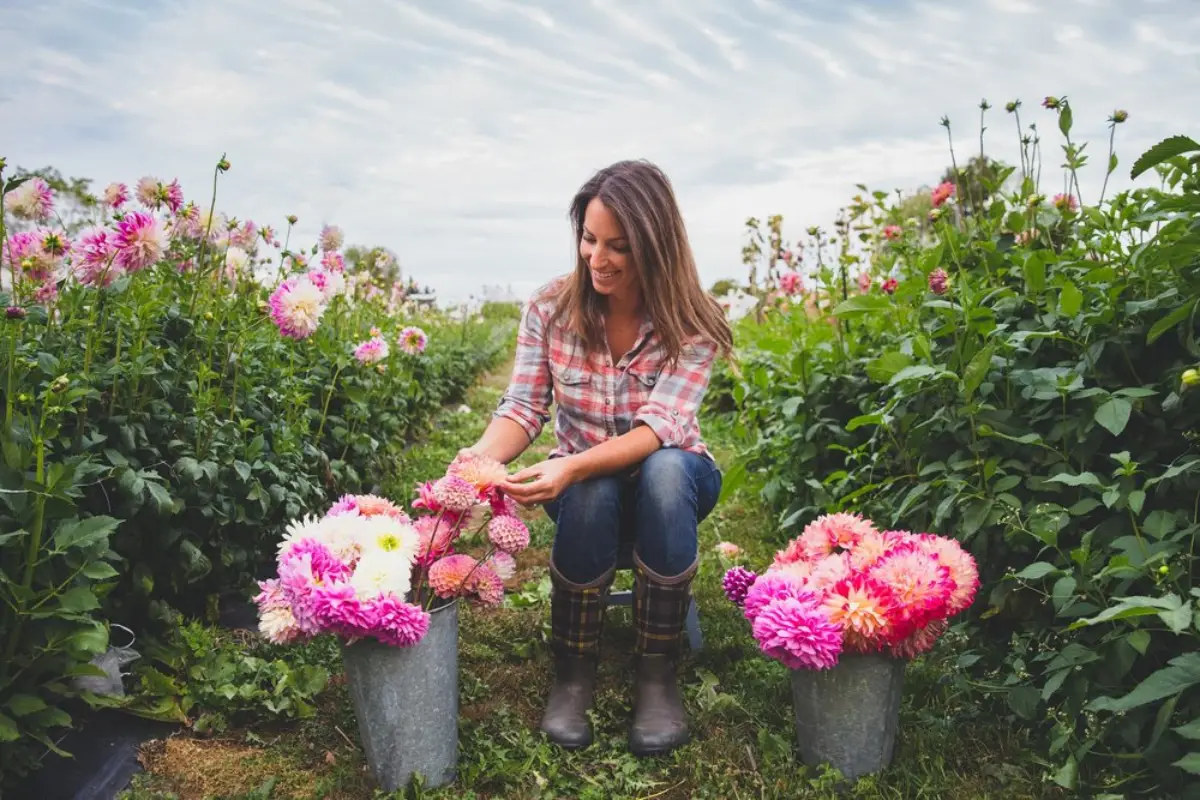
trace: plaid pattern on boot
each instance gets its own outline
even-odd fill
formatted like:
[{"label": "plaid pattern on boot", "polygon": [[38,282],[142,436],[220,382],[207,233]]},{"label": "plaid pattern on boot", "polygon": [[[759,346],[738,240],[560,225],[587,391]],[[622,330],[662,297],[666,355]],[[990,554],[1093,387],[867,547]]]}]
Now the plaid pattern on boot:
[{"label": "plaid pattern on boot", "polygon": [[583,656],[598,657],[606,597],[614,580],[615,567],[594,581],[585,585],[574,584],[563,577],[551,562],[549,569],[552,581],[551,615],[552,635],[552,648],[556,654],[564,656]]},{"label": "plaid pattern on boot", "polygon": [[680,575],[669,577],[659,575],[648,568],[635,553],[633,558],[635,578],[633,614],[636,630],[636,652],[640,655],[660,655],[674,657],[679,654],[681,647],[681,638],[691,597],[690,586],[698,567],[699,559]]}]

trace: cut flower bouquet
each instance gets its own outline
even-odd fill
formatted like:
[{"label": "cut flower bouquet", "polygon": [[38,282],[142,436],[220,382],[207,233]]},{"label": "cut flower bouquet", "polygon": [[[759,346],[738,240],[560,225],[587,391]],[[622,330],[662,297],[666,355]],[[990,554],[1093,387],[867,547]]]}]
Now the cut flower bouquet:
[{"label": "cut flower bouquet", "polygon": [[[260,632],[273,643],[286,644],[330,633],[350,641],[370,637],[390,646],[411,646],[422,640],[429,628],[431,611],[460,597],[494,605],[503,601],[504,581],[515,573],[515,556],[528,546],[530,533],[518,514],[519,506],[499,488],[507,476],[504,466],[484,456],[459,455],[441,479],[420,486],[410,514],[390,500],[374,495],[344,495],[321,517],[310,515],[289,523],[277,554],[277,576],[259,583],[258,603]],[[485,540],[479,557],[456,551],[456,544],[478,538]]]},{"label": "cut flower bouquet", "polygon": [[948,619],[970,606],[980,585],[975,561],[956,540],[931,534],[878,530],[872,522],[856,514],[838,513],[819,517],[783,549],[777,552],[771,566],[761,576],[740,565],[726,571],[723,582],[727,599],[741,607],[762,652],[793,669],[829,669],[836,665],[842,653],[883,653],[906,660],[928,651],[948,626]]}]

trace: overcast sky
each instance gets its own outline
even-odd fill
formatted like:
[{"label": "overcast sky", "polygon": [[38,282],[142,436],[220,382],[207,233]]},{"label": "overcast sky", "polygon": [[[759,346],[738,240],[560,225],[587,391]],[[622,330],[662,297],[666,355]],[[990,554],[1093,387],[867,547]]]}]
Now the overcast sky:
[{"label": "overcast sky", "polygon": [[[187,197],[208,204],[212,166],[224,151],[234,167],[221,181],[217,206],[228,214],[282,227],[289,212],[300,216],[299,234],[310,242],[326,221],[344,227],[349,242],[390,247],[406,271],[458,299],[486,283],[511,285],[519,297],[572,265],[566,208],[574,191],[596,169],[621,158],[644,157],[661,164],[676,185],[706,282],[739,274],[744,218],[782,213],[790,232],[829,222],[860,181],[884,191],[932,183],[949,161],[940,117],[950,116],[962,153],[978,148],[978,102],[989,99],[989,153],[1015,164],[1016,131],[1003,103],[1020,97],[1024,122],[1035,121],[1052,141],[1053,115],[1038,106],[1045,94],[1068,95],[1096,166],[1083,182],[1085,203],[1098,195],[1110,112],[1121,107],[1131,114],[1118,136],[1120,188],[1135,155],[1154,141],[1174,133],[1200,134],[1200,0],[771,0],[439,0],[0,0],[0,154],[19,167],[55,166],[67,175],[132,183],[145,174],[181,179]],[[1049,142],[1051,168],[1062,159]]]}]

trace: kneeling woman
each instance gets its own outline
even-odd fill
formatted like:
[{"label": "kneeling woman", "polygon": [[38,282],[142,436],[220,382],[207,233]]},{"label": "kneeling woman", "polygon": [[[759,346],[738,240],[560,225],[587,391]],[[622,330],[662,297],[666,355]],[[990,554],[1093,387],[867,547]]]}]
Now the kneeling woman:
[{"label": "kneeling woman", "polygon": [[733,336],[720,307],[701,285],[681,215],[668,179],[653,164],[623,161],[599,172],[575,195],[570,212],[579,251],[575,271],[538,291],[523,312],[512,381],[491,423],[473,450],[507,463],[522,453],[548,423],[553,389],[556,445],[548,460],[513,475],[505,489],[522,505],[543,504],[557,526],[550,566],[552,581],[552,636],[557,672],[540,727],[550,739],[565,747],[584,747],[593,740],[587,711],[591,707],[606,594],[613,581],[621,537],[634,537],[637,669],[631,747],[639,756],[664,753],[688,741],[688,727],[675,672],[692,580],[698,565],[697,524],[711,512],[719,495],[721,474],[701,439],[696,413],[709,382],[714,357],[730,352]]}]

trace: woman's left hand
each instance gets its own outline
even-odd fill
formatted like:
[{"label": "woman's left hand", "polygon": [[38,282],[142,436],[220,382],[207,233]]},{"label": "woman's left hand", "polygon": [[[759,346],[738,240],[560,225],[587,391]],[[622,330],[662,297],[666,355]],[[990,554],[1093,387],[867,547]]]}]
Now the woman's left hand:
[{"label": "woman's left hand", "polygon": [[547,460],[513,474],[503,485],[503,490],[517,502],[525,506],[548,503],[556,499],[577,480],[570,457],[562,457]]}]

